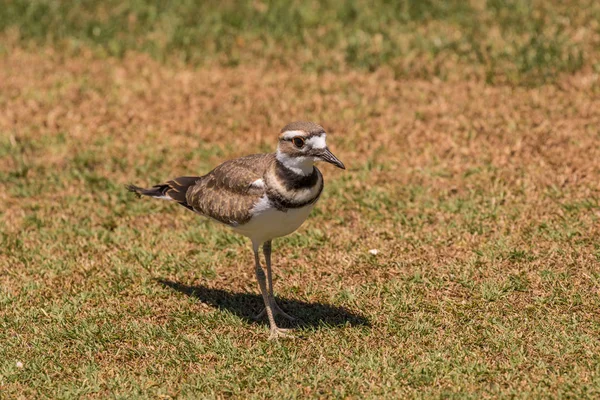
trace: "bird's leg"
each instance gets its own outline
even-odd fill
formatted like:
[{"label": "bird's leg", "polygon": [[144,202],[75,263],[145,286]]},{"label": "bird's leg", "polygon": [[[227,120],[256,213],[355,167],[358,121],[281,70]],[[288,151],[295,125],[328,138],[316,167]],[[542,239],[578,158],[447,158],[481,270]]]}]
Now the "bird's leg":
[{"label": "bird's leg", "polygon": [[[271,261],[271,252],[272,250],[271,241],[268,241],[263,244],[263,253],[265,258],[267,270],[268,291],[271,308],[274,316],[279,315],[283,316],[283,317],[293,321],[297,319],[291,316],[282,310],[276,302],[274,297],[273,288],[272,276]],[[265,307],[255,318],[257,319],[261,318],[265,315],[266,309]]]},{"label": "bird's leg", "polygon": [[263,254],[265,258],[265,262],[267,267],[267,271],[268,289],[272,304],[274,299],[272,279],[271,262],[272,241],[269,240],[263,244]]},{"label": "bird's leg", "polygon": [[255,264],[256,274],[262,296],[265,304],[265,308],[267,316],[269,321],[270,329],[270,334],[269,339],[275,339],[279,337],[284,337],[289,335],[286,333],[287,329],[278,328],[274,319],[268,292],[265,274],[260,264],[259,258],[258,249],[255,249],[254,252],[255,260]]},{"label": "bird's leg", "polygon": [[266,241],[263,246],[263,253],[265,258],[267,269],[267,273],[269,292],[270,299],[272,308],[276,315],[280,315],[292,321],[297,318],[291,316],[282,310],[276,302],[274,297],[272,277],[271,258],[271,252],[272,250],[271,241]]}]

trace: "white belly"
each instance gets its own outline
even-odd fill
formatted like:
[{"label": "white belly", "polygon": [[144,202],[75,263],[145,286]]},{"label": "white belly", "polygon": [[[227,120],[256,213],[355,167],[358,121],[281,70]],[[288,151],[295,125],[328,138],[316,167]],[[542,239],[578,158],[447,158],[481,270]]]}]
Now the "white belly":
[{"label": "white belly", "polygon": [[289,209],[286,211],[280,211],[270,205],[265,197],[259,201],[253,210],[254,215],[247,223],[233,228],[236,232],[246,236],[256,243],[261,243],[279,237],[285,236],[297,230],[308,217],[314,205],[314,203],[301,208]]}]

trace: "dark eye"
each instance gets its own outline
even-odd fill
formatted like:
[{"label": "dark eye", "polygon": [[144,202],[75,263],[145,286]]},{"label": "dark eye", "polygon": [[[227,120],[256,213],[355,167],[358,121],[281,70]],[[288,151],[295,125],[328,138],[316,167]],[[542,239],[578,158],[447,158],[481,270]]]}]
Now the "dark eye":
[{"label": "dark eye", "polygon": [[299,137],[296,137],[292,139],[293,144],[298,148],[302,148],[304,145],[304,139]]}]

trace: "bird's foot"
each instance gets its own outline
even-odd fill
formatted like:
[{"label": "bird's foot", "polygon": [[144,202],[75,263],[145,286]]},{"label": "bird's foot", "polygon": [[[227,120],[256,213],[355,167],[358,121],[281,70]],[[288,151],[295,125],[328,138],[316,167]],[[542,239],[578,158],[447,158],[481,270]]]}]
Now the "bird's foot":
[{"label": "bird's foot", "polygon": [[[287,319],[291,321],[294,321],[298,319],[288,314],[282,310],[276,302],[274,298],[270,298],[270,302],[272,311],[274,317],[278,315],[280,315]],[[266,308],[262,307],[264,308],[253,318],[257,320],[262,318],[266,313]]]},{"label": "bird's foot", "polygon": [[295,336],[290,332],[293,330],[289,329],[278,328],[276,326],[271,328],[270,333],[269,340],[276,340],[281,337],[286,338],[292,338]]}]

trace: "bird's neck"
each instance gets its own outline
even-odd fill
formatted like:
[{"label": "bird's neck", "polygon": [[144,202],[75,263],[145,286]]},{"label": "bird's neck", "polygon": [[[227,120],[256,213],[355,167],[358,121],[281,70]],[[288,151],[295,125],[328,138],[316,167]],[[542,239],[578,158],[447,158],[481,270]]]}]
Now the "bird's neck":
[{"label": "bird's neck", "polygon": [[304,207],[317,201],[323,188],[323,181],[322,176],[318,169],[311,165],[312,172],[306,175],[297,173],[276,159],[272,166],[264,176],[267,195],[270,201],[276,208],[284,210],[286,209]]},{"label": "bird's neck", "polygon": [[284,168],[286,168],[297,175],[306,176],[313,174],[314,163],[314,159],[312,157],[296,156],[291,156],[283,152],[278,149],[276,154],[276,158]]}]

